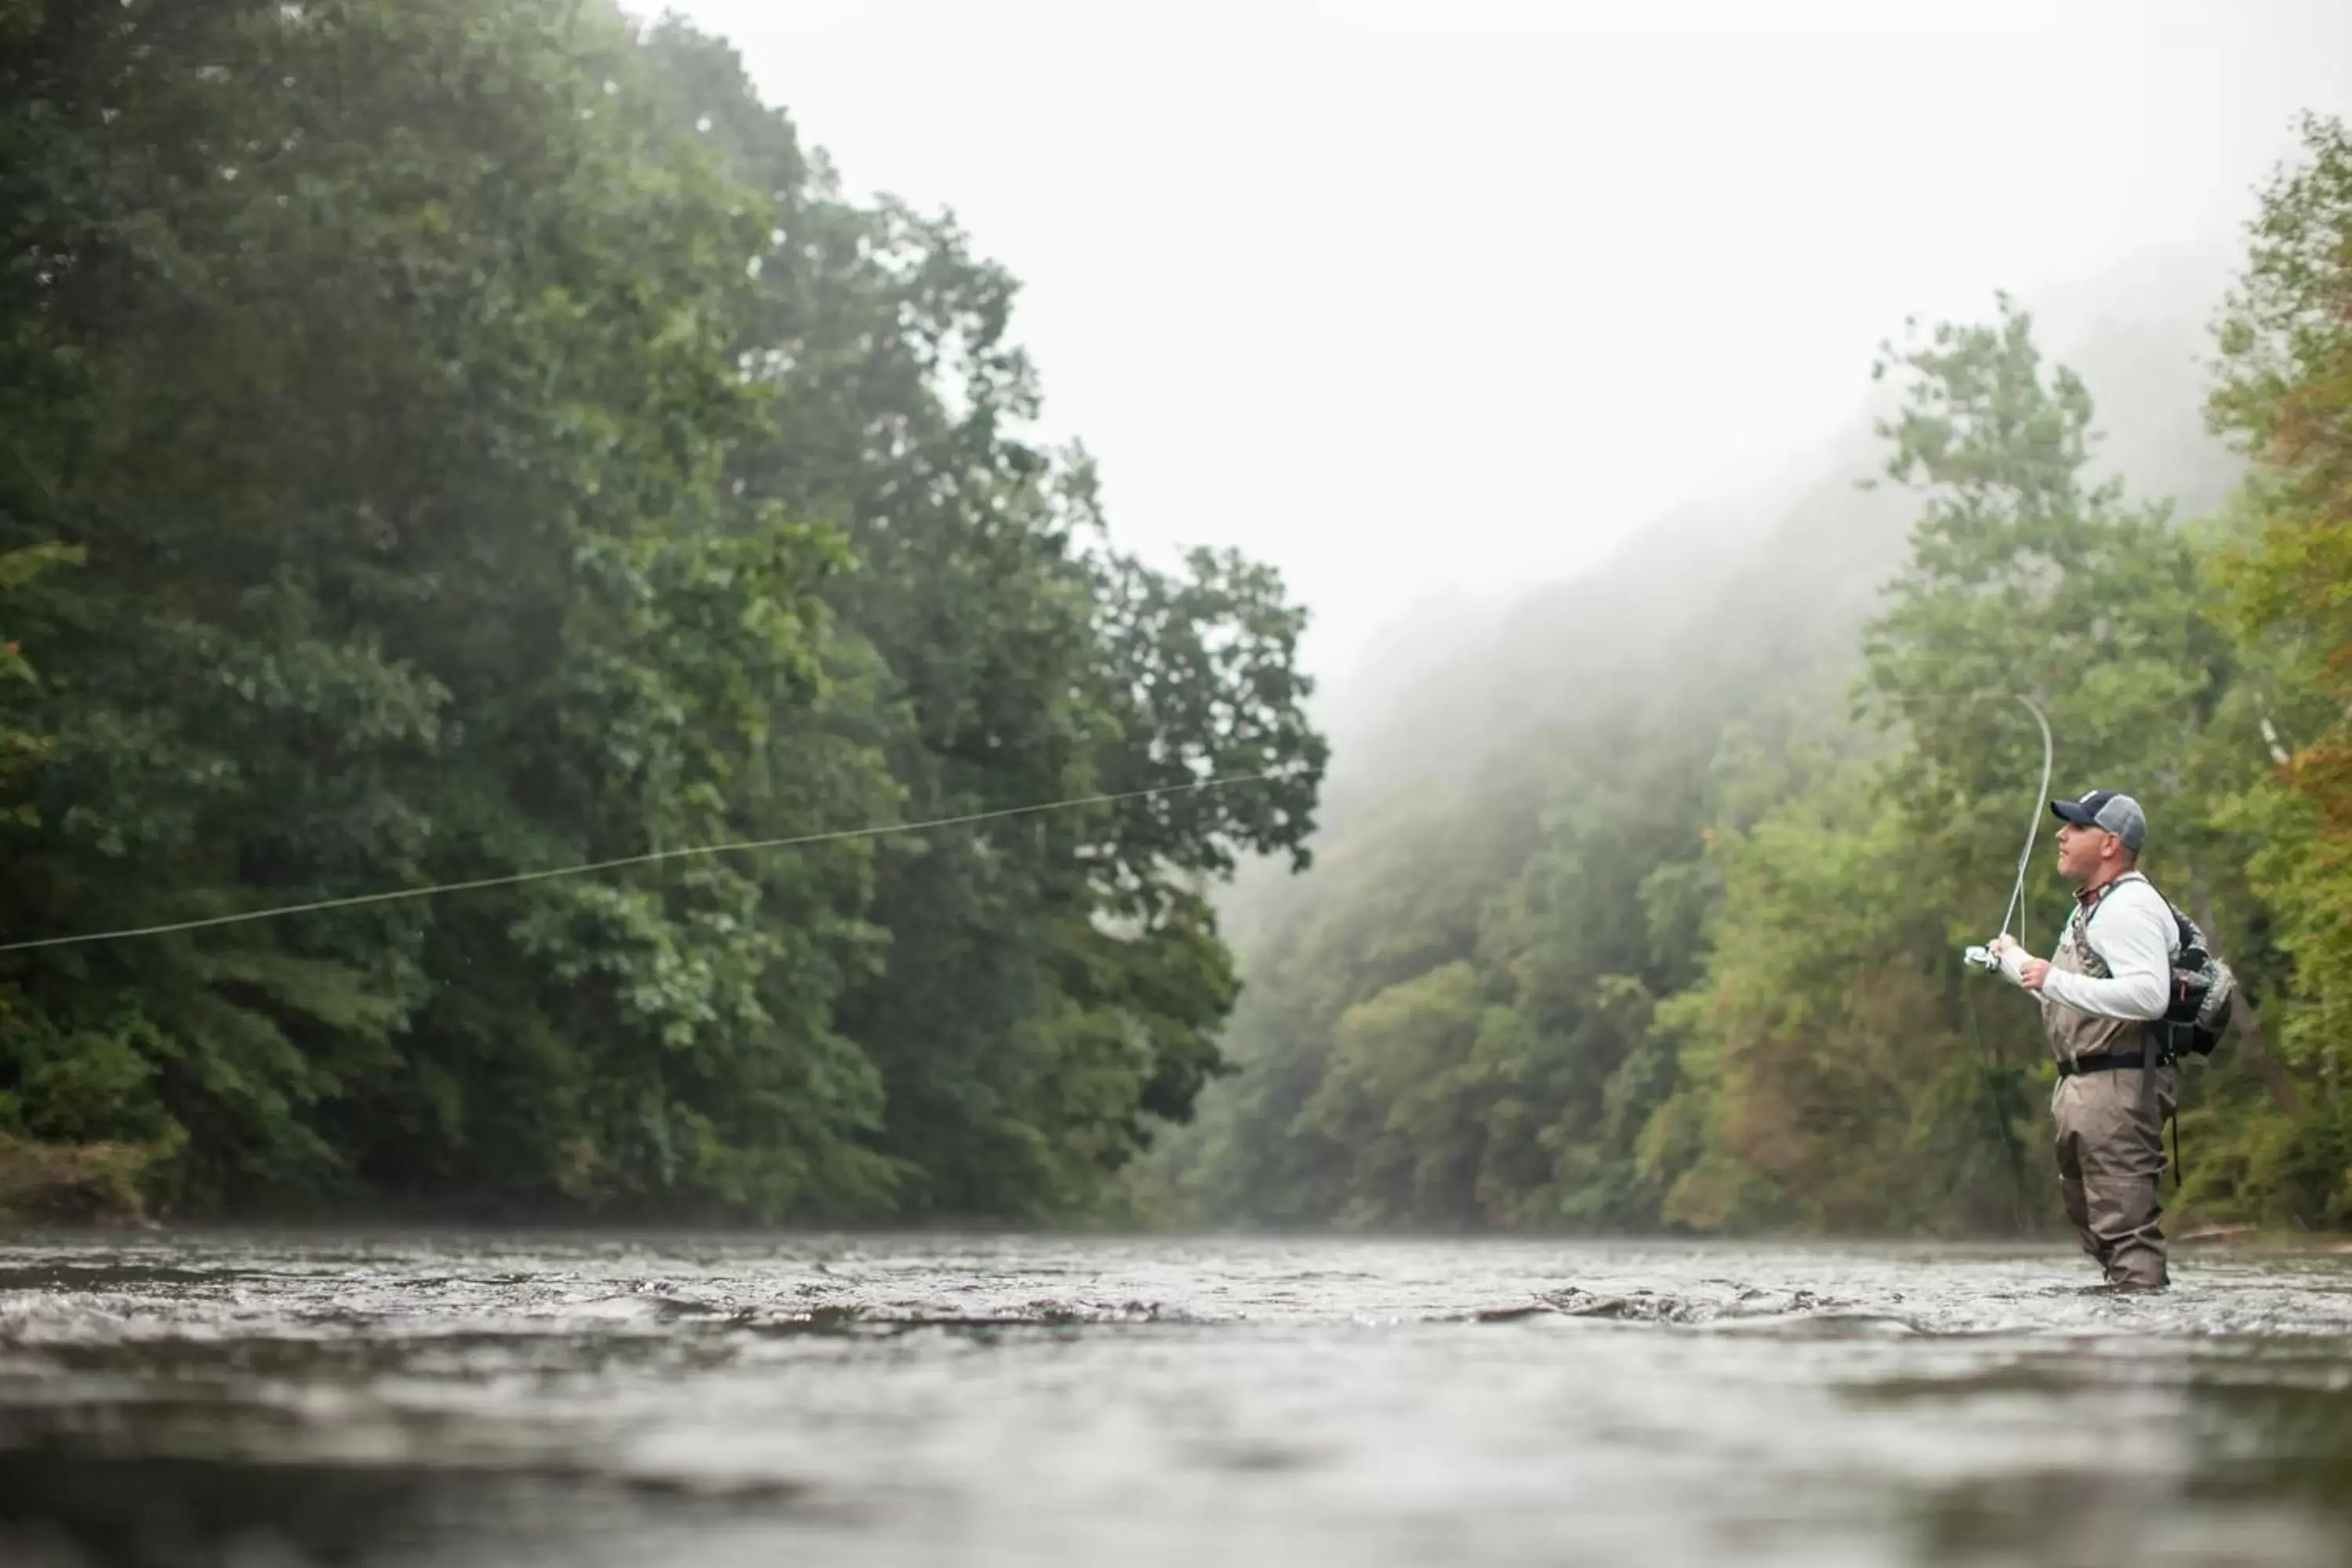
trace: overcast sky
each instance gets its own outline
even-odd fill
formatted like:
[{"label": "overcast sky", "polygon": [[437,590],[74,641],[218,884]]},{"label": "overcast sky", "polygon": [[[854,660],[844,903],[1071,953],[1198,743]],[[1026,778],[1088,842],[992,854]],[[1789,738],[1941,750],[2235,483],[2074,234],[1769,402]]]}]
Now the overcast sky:
[{"label": "overcast sky", "polygon": [[1041,367],[1051,436],[1080,436],[1103,463],[1114,534],[1140,551],[1232,543],[1276,564],[1316,615],[1309,664],[1341,677],[1377,631],[1421,598],[1453,587],[1488,598],[1589,566],[1641,523],[1687,499],[1733,493],[1806,456],[1864,395],[1873,348],[1910,313],[1983,315],[1997,286],[2027,299],[2169,246],[2233,243],[2256,184],[2290,150],[2297,109],[2352,113],[2352,0],[2046,0],[2041,5],[1627,0],[1615,4],[963,0],[682,0],[672,7],[737,45],[761,90],[835,160],[847,188],[955,210],[980,247],[1024,281],[1015,330]]}]

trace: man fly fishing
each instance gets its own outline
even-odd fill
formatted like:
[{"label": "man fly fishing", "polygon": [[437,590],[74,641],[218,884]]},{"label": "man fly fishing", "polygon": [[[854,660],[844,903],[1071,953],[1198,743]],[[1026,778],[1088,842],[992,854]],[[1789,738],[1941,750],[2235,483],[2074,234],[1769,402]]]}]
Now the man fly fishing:
[{"label": "man fly fishing", "polygon": [[2161,1128],[2175,1108],[2178,1079],[2162,1029],[2173,994],[2173,959],[2182,950],[2179,925],[2170,906],[2136,866],[2148,827],[2143,809],[2131,796],[2095,788],[2076,800],[2050,803],[2058,818],[2057,858],[2059,874],[2075,889],[2075,905],[2049,962],[2032,955],[2006,931],[1988,946],[2004,973],[2040,999],[2043,1026],[2059,1068],[2052,1106],[2063,1204],[2086,1251],[2100,1262],[2109,1285],[2121,1289],[2162,1289],[2169,1283],[2158,1186],[2164,1164]]}]

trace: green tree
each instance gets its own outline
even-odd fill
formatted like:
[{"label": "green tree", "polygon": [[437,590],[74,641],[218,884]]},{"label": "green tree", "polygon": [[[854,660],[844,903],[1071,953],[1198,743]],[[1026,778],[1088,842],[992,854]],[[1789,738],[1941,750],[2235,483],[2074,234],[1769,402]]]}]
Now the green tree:
[{"label": "green tree", "polygon": [[[38,679],[37,670],[18,640],[0,640],[0,819],[24,827],[38,824],[37,811],[29,802],[11,800],[48,747],[47,737],[21,727],[14,716],[23,710],[25,693]],[[17,548],[0,555],[0,614],[5,614],[5,595],[24,588],[57,565],[79,563],[81,552],[55,542]],[[8,630],[8,623],[0,619],[0,636]]]},{"label": "green tree", "polygon": [[1295,667],[1303,619],[1271,571],[1228,553],[1195,552],[1178,574],[1159,573],[1111,547],[1087,455],[1044,451],[1021,437],[1042,397],[1033,368],[1008,336],[1015,282],[975,256],[951,217],[845,204],[827,169],[808,167],[786,119],[761,108],[726,47],[671,24],[652,43],[671,90],[748,186],[779,192],[782,202],[757,270],[761,302],[737,348],[778,400],[767,437],[735,452],[730,472],[745,495],[841,521],[859,564],[828,582],[827,600],[879,660],[891,771],[915,816],[950,816],[1273,772],[1283,777],[1242,787],[1178,793],[879,847],[873,919],[888,932],[888,963],[851,987],[839,1018],[882,1072],[885,1149],[908,1173],[903,1199],[912,1212],[1039,1214],[1077,1204],[1144,1146],[1155,1123],[1182,1120],[1220,1058],[1216,1041],[1235,994],[1228,958],[1202,891],[1245,854],[1289,852],[1301,866],[1326,748],[1303,714],[1309,686]]},{"label": "green tree", "polygon": [[211,1209],[337,1196],[622,1212],[880,1215],[909,1206],[1024,1213],[1088,1205],[1158,1122],[1189,1115],[1235,987],[1203,890],[1248,853],[1301,849],[1322,760],[1294,660],[1301,616],[1271,573],[1228,554],[1152,574],[1109,546],[1084,454],[1046,455],[1016,437],[1038,389],[1007,331],[1014,284],[944,220],[849,204],[719,44],[672,23],[645,34],[604,0],[147,4],[0,11],[0,556],[69,539],[88,563],[10,596],[7,622],[58,674],[11,690],[7,731],[53,737],[5,848],[12,937],[131,926],[755,838],[792,837],[1269,771],[1279,779],[894,838],[855,838],[0,958],[0,1131],[169,1145],[163,1194]]},{"label": "green tree", "polygon": [[[2178,900],[2208,892],[2210,867],[2244,855],[2212,821],[2200,771],[2238,668],[2230,642],[2206,616],[2197,547],[2159,506],[2126,504],[2121,481],[2087,482],[2096,436],[2089,391],[2071,370],[2045,371],[2027,317],[2004,298],[1990,323],[1939,326],[1883,356],[1879,373],[1903,376],[1903,401],[1880,429],[1891,447],[1885,472],[1921,498],[1908,562],[1866,634],[1862,710],[1885,734],[1877,756],[1832,757],[1751,830],[1721,839],[1727,900],[1706,983],[1675,1006],[1696,1094],[1655,1137],[1687,1161],[1669,1214],[1717,1226],[1788,1215],[1825,1227],[1983,1228],[2046,1222],[2051,1205],[2040,1163],[2038,1098],[2028,1090],[2050,1072],[2031,1010],[1958,966],[1958,947],[1991,935],[2033,799],[2041,742],[2017,695],[2042,707],[2060,742],[2054,788],[2124,787],[2147,803],[2157,827],[2146,868]],[[2028,868],[2021,936],[2046,952],[2066,906],[2045,854]]]},{"label": "green tree", "polygon": [[[725,837],[764,796],[803,827],[883,805],[878,765],[816,793],[767,766],[826,731],[827,617],[813,589],[842,559],[838,542],[726,494],[723,454],[763,416],[729,353],[761,226],[706,153],[654,112],[627,26],[603,7],[346,5],[131,8],[100,24],[55,7],[17,63],[46,189],[9,250],[44,258],[13,341],[40,389],[29,466],[91,566],[26,611],[72,676],[51,693],[43,836],[11,857],[21,930],[66,931],[224,912],[257,901],[482,875]],[[620,1200],[672,1192],[772,1207],[803,1181],[836,1202],[878,1192],[880,1168],[852,1142],[877,1109],[870,1072],[827,1026],[822,976],[848,959],[832,911],[856,908],[862,856],[846,851],[327,916],[26,961],[37,1020],[14,1045],[44,1135],[185,1131],[180,1195],[216,1204],[348,1184]],[[778,1097],[807,1079],[839,1087],[792,1100],[809,1137],[796,1149],[773,1138]]]},{"label": "green tree", "polygon": [[[2341,1081],[2352,1017],[2352,642],[2344,589],[2352,574],[2352,136],[2340,120],[2306,115],[2299,123],[2301,158],[2268,183],[2250,228],[2246,264],[2216,326],[2221,358],[2210,411],[2215,426],[2234,437],[2254,465],[2216,571],[2252,673],[2242,715],[2278,765],[2242,781],[2231,815],[2253,846],[2252,880],[2273,912],[2273,938],[2290,958],[2293,1009],[2284,1038],[2304,1077],[2326,1089],[2294,1139],[2275,1138],[2252,1154],[2245,1185],[2291,1195],[2287,1210],[2302,1219],[2352,1217],[2352,1114],[2333,1087]],[[2256,756],[2253,736],[2241,734],[2238,756]]]}]

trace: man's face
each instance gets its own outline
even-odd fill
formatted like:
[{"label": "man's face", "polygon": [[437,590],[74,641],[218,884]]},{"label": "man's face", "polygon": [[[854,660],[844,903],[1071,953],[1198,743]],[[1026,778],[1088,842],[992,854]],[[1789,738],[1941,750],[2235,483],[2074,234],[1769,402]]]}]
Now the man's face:
[{"label": "man's face", "polygon": [[2091,879],[2100,869],[2111,848],[2120,848],[2119,837],[2094,826],[2062,822],[2057,836],[2058,869],[2064,881],[2079,886]]}]

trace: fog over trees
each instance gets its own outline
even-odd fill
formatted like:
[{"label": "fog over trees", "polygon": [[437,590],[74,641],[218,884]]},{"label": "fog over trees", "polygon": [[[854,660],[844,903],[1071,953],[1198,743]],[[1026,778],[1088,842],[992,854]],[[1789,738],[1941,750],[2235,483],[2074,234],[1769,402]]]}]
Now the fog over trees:
[{"label": "fog over trees", "polygon": [[[1461,298],[1445,320],[1328,288],[1289,330],[1334,351],[1319,390],[1242,353],[1171,397],[1248,422],[1248,442],[1098,458],[1087,410],[1125,433],[1171,405],[1078,366],[1093,402],[1052,415],[1019,267],[944,207],[851,185],[717,26],[587,0],[246,0],[89,6],[0,0],[0,1205],[43,1211],[1561,1228],[2019,1231],[2050,1223],[2037,1102],[2049,1072],[2029,1008],[1957,962],[1998,921],[2040,753],[2015,692],[2053,714],[2062,788],[2126,787],[2151,811],[2150,873],[2216,935],[2258,1006],[2190,1090],[2185,1207],[2193,1215],[2324,1226],[2351,1218],[2351,761],[2343,635],[2352,159],[2339,118],[2273,116],[2281,167],[2211,245],[2129,236],[2073,281],[1885,322],[1882,357],[1836,373],[1843,425],[1759,458],[1686,337],[1728,307],[1610,326],[1611,343],[1657,341],[1631,385],[1534,401],[1559,325],[1513,316],[1542,249],[1399,221],[1393,247]],[[1156,248],[1213,279],[1311,275],[1317,250],[1370,243],[1332,192],[1378,165],[1406,190],[1433,180],[1399,118],[1261,233],[1160,175],[1070,186],[1072,215],[1161,192]],[[1199,316],[1139,269],[1092,329],[1146,380]],[[1557,542],[1493,559],[1496,500],[1539,467]],[[1542,361],[1519,379],[1410,378],[1474,341]],[[1350,553],[1433,591],[1418,609],[1337,587]],[[1593,247],[1626,268],[1705,220],[1662,200],[1655,228]],[[2029,883],[2028,941],[2045,946],[2066,906],[2046,862]],[[1859,196],[1827,183],[1743,198],[1738,215]],[[1510,185],[1498,168],[1462,167],[1456,205]],[[1655,482],[1601,456],[1638,429]],[[1221,489],[1183,543],[1163,520]],[[1084,121],[1063,119],[1058,153],[1085,167]],[[1302,143],[1265,143],[1266,168],[1311,165]],[[1414,512],[1364,521],[1385,485]]]}]

